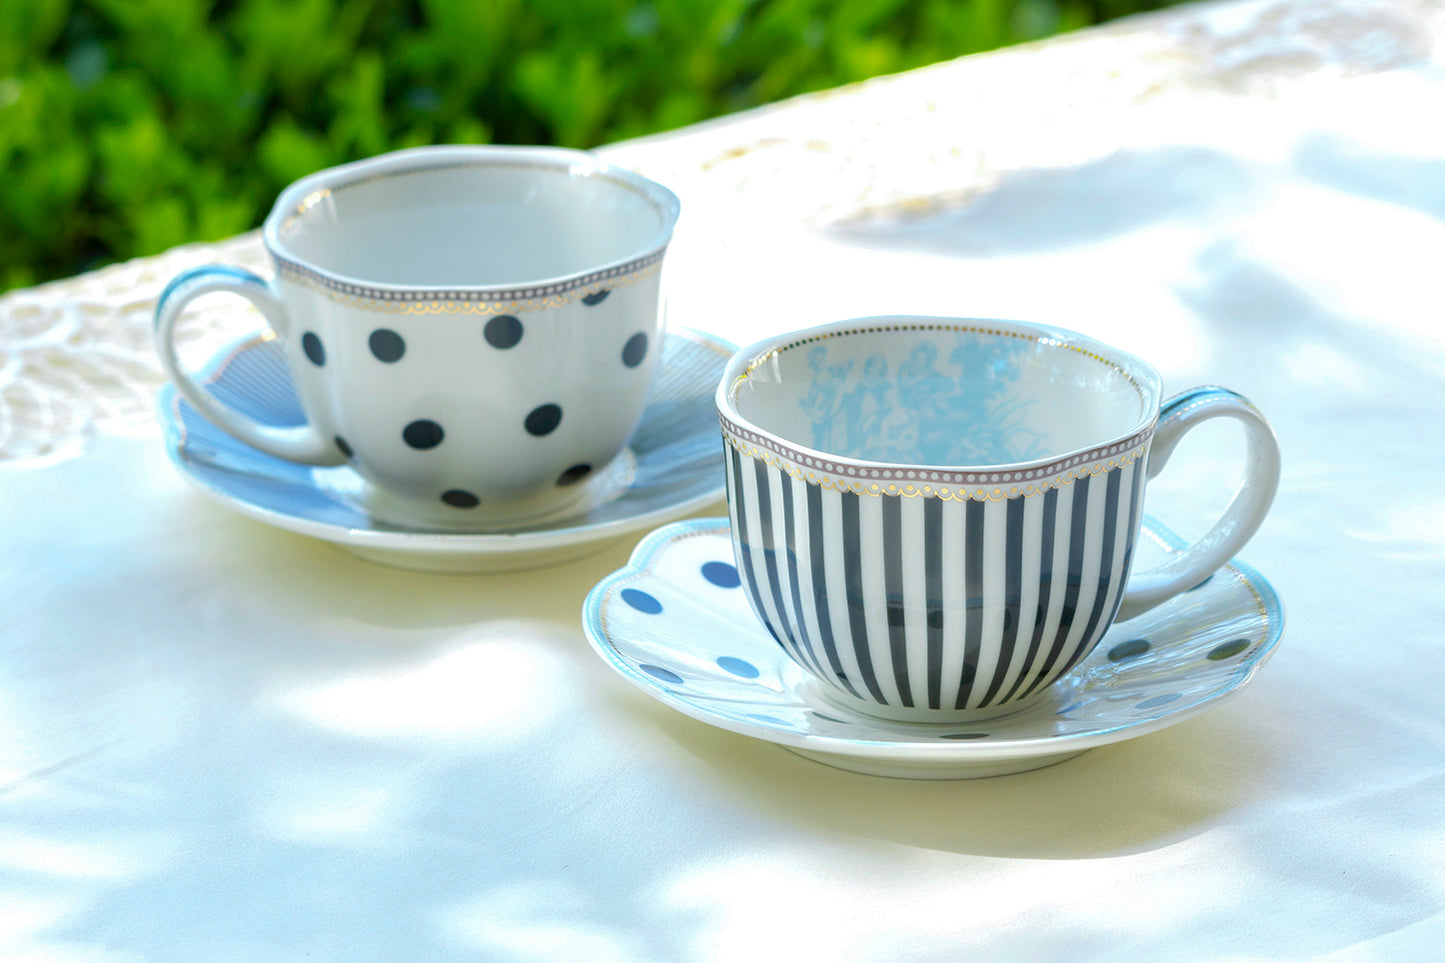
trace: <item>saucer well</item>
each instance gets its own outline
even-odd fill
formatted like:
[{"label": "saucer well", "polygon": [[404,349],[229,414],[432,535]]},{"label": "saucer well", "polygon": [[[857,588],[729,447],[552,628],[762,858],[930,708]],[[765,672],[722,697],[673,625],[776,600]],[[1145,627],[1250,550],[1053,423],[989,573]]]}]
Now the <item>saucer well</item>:
[{"label": "saucer well", "polygon": [[[203,417],[168,384],[161,389],[157,400],[167,451],[184,478],[202,492],[234,511],[282,529],[324,540],[371,562],[416,570],[461,573],[513,570],[559,563],[598,551],[617,538],[693,513],[718,501],[723,495],[723,464],[712,394],[733,347],[718,338],[670,327],[640,425],[629,445],[609,467],[587,481],[587,493],[564,514],[501,532],[457,532],[375,515],[364,501],[361,478],[349,467],[319,468],[293,463],[262,452],[232,437]],[[259,421],[291,426],[304,420],[279,342],[267,332],[251,336],[219,354],[205,367],[202,382],[223,401]]]},{"label": "saucer well", "polygon": [[[604,579],[590,592],[583,609],[583,627],[594,649],[622,676],[659,701],[695,719],[736,733],[776,743],[815,761],[860,773],[923,779],[972,778],[1033,770],[1067,759],[1091,748],[1140,736],[1184,721],[1243,689],[1271,656],[1283,632],[1283,613],[1273,588],[1251,568],[1234,561],[1193,589],[1136,618],[1113,626],[1094,652],[1051,688],[1045,699],[1007,716],[965,726],[890,722],[844,709],[820,695],[818,682],[788,658],[754,616],[739,584],[726,518],[678,521],[653,532],[638,545],[628,565]],[[1180,549],[1182,542],[1151,519],[1146,519],[1137,548],[1138,564],[1146,566]]]}]

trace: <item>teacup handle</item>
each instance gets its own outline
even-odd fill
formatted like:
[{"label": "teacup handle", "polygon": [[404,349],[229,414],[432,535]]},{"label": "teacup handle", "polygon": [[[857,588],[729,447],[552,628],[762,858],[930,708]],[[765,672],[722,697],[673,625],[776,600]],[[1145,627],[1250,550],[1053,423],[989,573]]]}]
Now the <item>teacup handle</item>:
[{"label": "teacup handle", "polygon": [[1250,539],[1264,519],[1277,490],[1280,473],[1280,455],[1274,433],[1262,414],[1246,398],[1228,389],[1211,386],[1189,390],[1168,400],[1161,408],[1149,457],[1148,474],[1151,479],[1162,470],[1180,439],[1188,431],[1202,422],[1219,417],[1234,418],[1245,427],[1246,463],[1242,484],[1221,518],[1206,534],[1164,564],[1147,571],[1132,573],[1116,621],[1132,618],[1199,583],[1228,562]]},{"label": "teacup handle", "polygon": [[255,305],[274,331],[283,335],[287,329],[287,316],[280,295],[271,283],[248,271],[230,266],[206,265],[185,271],[172,280],[160,297],[156,309],[154,337],[161,364],[181,395],[211,421],[238,439],[260,450],[288,460],[317,465],[334,465],[346,460],[333,441],[325,437],[311,424],[289,427],[270,425],[255,421],[221,402],[216,396],[199,384],[181,362],[176,348],[173,331],[187,304],[202,294],[228,292],[245,298]]}]

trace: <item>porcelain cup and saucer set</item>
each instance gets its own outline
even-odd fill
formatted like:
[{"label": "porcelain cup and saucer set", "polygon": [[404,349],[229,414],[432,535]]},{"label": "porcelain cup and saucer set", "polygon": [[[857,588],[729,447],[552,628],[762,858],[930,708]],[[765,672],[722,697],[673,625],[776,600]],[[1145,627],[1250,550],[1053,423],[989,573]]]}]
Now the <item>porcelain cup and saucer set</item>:
[{"label": "porcelain cup and saucer set", "polygon": [[[406,150],[315,173],[283,190],[263,226],[263,242],[277,272],[272,280],[226,266],[203,266],[176,277],[160,298],[156,316],[156,345],[171,382],[159,401],[171,457],[185,477],[224,505],[270,524],[325,540],[373,561],[426,571],[484,572],[555,563],[596,550],[609,541],[714,504],[722,488],[710,395],[734,346],[697,332],[664,328],[659,271],[680,209],[676,196],[660,185],[577,150],[458,146]],[[218,291],[249,298],[268,324],[191,374],[178,359],[173,335],[189,301]]]},{"label": "porcelain cup and saucer set", "polygon": [[[599,582],[584,602],[583,628],[595,651],[624,678],[682,714],[846,770],[912,778],[965,778],[1030,770],[1185,720],[1243,689],[1272,654],[1283,632],[1282,608],[1265,578],[1234,558],[1264,520],[1279,481],[1279,450],[1265,417],[1238,393],[1210,386],[1163,398],[1161,377],[1146,361],[1080,334],[1044,325],[962,318],[889,317],[848,320],[778,336],[743,349],[662,323],[660,268],[680,206],[668,189],[585,153],[546,148],[446,147],[403,151],[310,175],[283,191],[262,231],[275,279],[215,265],[176,277],[157,304],[156,343],[171,382],[159,398],[169,452],[184,477],[229,508],[383,563],[426,570],[482,572],[555,563],[650,527],[626,566]],[[1204,536],[1187,545],[1145,514],[1145,489],[1189,429],[1217,417],[1242,425],[1244,478],[1227,510]],[[249,298],[268,324],[193,374],[178,359],[173,333],[189,300],[218,290]],[[727,518],[678,520],[726,495]]]}]

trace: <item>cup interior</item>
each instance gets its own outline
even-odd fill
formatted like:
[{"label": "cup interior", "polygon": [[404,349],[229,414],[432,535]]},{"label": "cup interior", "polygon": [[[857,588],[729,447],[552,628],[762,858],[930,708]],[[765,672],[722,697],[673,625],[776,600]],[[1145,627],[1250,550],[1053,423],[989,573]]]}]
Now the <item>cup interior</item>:
[{"label": "cup interior", "polygon": [[901,322],[892,324],[820,329],[784,341],[758,356],[731,385],[728,401],[744,421],[793,445],[834,456],[885,464],[988,467],[1050,459],[1107,444],[1146,427],[1158,408],[1158,377],[1142,362],[1066,332],[989,322]]},{"label": "cup interior", "polygon": [[660,186],[578,151],[501,148],[442,148],[402,152],[317,174],[292,186],[278,202],[267,236],[282,255],[331,275],[372,284],[453,288],[498,285],[531,285],[582,274],[644,256],[666,244],[677,214],[676,198]]}]

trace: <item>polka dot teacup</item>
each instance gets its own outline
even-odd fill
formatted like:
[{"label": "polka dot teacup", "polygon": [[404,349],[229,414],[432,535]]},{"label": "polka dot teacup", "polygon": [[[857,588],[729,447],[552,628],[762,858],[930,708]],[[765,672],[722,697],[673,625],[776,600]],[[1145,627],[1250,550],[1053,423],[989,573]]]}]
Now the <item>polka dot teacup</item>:
[{"label": "polka dot teacup", "polygon": [[[895,317],[847,321],[754,344],[733,356],[716,394],[727,453],[727,494],[738,571],[754,611],[786,653],[822,682],[820,690],[857,711],[908,722],[955,722],[1001,715],[1032,703],[1092,650],[1112,622],[1138,614],[1203,581],[1246,543],[1265,516],[1278,483],[1279,457],[1272,430],[1251,403],[1224,388],[1198,388],[1161,403],[1161,376],[1140,359],[1062,329],[996,321]],[[1142,517],[1145,487],[1186,431],[1215,416],[1232,418],[1245,428],[1245,483],[1214,528],[1167,564],[1131,573],[1131,557]]]},{"label": "polka dot teacup", "polygon": [[[680,206],[668,189],[583,152],[547,148],[440,147],[402,151],[313,174],[285,189],[264,224],[263,240],[278,269],[274,281],[231,267],[203,266],[172,281],[157,306],[156,338],[163,365],[181,393],[212,421],[243,441],[276,456],[313,465],[349,464],[359,473],[377,514],[447,528],[502,528],[563,511],[621,451],[640,419],[654,361],[660,352],[659,270]],[[172,331],[189,300],[216,290],[238,294],[254,302],[284,346],[307,423],[289,427],[260,424],[200,386],[179,362]]]}]

